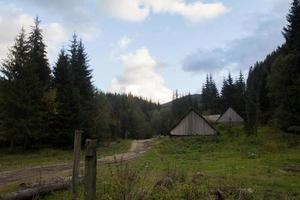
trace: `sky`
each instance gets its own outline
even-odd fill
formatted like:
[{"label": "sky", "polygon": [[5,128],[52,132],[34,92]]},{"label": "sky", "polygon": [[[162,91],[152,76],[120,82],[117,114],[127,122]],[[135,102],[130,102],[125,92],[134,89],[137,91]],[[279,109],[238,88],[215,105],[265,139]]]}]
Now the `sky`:
[{"label": "sky", "polygon": [[286,17],[291,2],[287,0],[253,0],[249,1],[233,0],[25,0],[0,0],[0,60],[4,59],[18,32],[23,27],[29,32],[34,19],[37,15],[42,21],[42,26],[51,68],[55,64],[59,50],[63,48],[68,49],[74,32],[82,39],[89,57],[89,64],[93,72],[93,82],[98,89],[106,92],[129,93],[162,103],[170,101],[174,91],[178,90],[180,94],[200,93],[207,74],[211,73],[220,90],[224,78],[230,73],[235,77],[241,71],[246,77],[249,69],[255,62],[260,61],[285,41],[281,32],[286,23]]}]

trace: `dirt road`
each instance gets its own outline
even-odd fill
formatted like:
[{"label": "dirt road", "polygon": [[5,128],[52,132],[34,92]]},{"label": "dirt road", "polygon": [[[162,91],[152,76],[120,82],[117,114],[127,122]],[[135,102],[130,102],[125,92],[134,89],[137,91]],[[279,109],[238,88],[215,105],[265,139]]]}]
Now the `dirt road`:
[{"label": "dirt road", "polygon": [[[40,183],[45,181],[61,179],[71,175],[72,163],[66,163],[64,164],[59,164],[40,167],[29,168],[10,171],[0,172],[0,193],[7,188],[12,185],[18,186],[21,185],[29,185],[33,183]],[[131,147],[129,151],[125,153],[113,155],[114,156],[109,156],[99,159],[98,160],[98,164],[105,164],[116,163],[124,161],[128,161],[136,158],[144,153],[148,150],[149,146],[150,140],[134,140],[131,145]],[[83,166],[83,161],[82,164]]]}]

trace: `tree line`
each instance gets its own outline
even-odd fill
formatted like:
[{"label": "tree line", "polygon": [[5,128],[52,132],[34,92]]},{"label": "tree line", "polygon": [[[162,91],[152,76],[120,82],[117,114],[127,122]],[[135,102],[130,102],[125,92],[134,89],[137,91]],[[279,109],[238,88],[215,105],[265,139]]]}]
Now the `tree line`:
[{"label": "tree line", "polygon": [[92,80],[92,72],[88,64],[89,60],[83,42],[74,34],[67,49],[62,48],[52,69],[47,58],[46,45],[44,41],[42,29],[40,27],[40,21],[37,17],[29,33],[22,28],[15,40],[14,44],[9,50],[8,57],[1,63],[0,88],[0,143],[10,147],[21,146],[25,149],[39,147],[45,145],[50,145],[58,147],[68,147],[72,146],[73,140],[73,134],[76,129],[83,130],[85,138],[90,137],[98,138],[102,140],[118,138],[146,138],[152,136],[155,132],[155,128],[152,128],[151,122],[156,126],[153,120],[158,120],[157,112],[159,105],[131,95],[107,94],[97,90],[93,85]]},{"label": "tree line", "polygon": [[234,79],[229,72],[228,76],[223,80],[223,84],[220,93],[218,90],[215,82],[211,74],[206,75],[206,81],[202,87],[202,93],[194,95],[189,94],[185,96],[179,96],[177,90],[174,94],[171,108],[171,113],[172,118],[171,120],[173,123],[179,119],[191,109],[195,109],[196,110],[204,115],[221,114],[225,112],[227,108],[231,107],[235,109],[240,115],[245,116],[245,91],[246,87],[244,77],[242,73],[240,72],[239,76]]},{"label": "tree line", "polygon": [[300,0],[293,0],[289,13],[287,16],[287,23],[282,32],[285,39],[285,43],[277,48],[277,49],[267,56],[265,60],[261,62],[257,62],[249,71],[249,75],[247,80],[246,99],[247,126],[252,132],[256,132],[258,124],[270,123],[286,131],[290,131],[293,129],[299,129],[300,123]]}]

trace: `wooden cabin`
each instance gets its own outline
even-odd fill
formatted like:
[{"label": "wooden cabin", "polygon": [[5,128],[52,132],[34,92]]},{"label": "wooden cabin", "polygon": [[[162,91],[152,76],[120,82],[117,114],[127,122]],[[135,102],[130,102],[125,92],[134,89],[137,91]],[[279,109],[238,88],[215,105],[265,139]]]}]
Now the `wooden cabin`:
[{"label": "wooden cabin", "polygon": [[190,110],[186,115],[184,115],[182,119],[178,121],[172,129],[171,128],[170,135],[173,136],[189,136],[204,135],[202,136],[209,135],[213,135],[217,134],[217,130],[200,114],[198,113],[194,110]]},{"label": "wooden cabin", "polygon": [[216,121],[219,123],[239,123],[244,122],[244,120],[235,110],[230,107],[220,116],[220,118]]}]

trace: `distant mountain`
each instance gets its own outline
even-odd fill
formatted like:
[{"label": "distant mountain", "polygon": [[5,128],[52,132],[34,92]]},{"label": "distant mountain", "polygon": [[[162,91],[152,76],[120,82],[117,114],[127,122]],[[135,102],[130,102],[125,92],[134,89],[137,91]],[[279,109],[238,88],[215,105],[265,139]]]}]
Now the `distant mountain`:
[{"label": "distant mountain", "polygon": [[[162,104],[161,105],[162,108],[167,108],[172,106],[172,102],[174,101],[183,100],[184,98],[188,98],[188,95],[181,97],[175,100]],[[195,101],[193,102],[198,101],[196,102],[200,103],[202,97],[201,94],[192,94],[191,97],[192,101]]]}]

